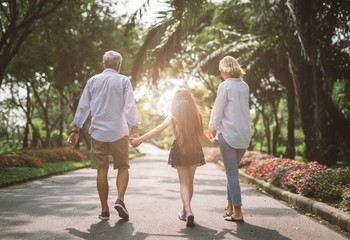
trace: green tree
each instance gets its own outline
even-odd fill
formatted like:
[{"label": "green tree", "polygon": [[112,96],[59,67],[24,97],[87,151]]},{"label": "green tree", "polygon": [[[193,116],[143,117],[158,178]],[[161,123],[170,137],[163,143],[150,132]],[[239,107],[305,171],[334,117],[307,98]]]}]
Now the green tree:
[{"label": "green tree", "polygon": [[[161,71],[170,66],[170,60],[177,57],[177,54],[180,54],[187,47],[181,43],[192,34],[194,29],[198,28],[200,17],[207,1],[203,0],[185,0],[181,1],[175,0],[169,0],[165,2],[169,6],[169,11],[160,12],[160,21],[150,27],[147,32],[143,44],[136,55],[133,65],[132,79],[135,81],[145,80],[154,85],[156,85]],[[145,1],[145,3],[130,19],[129,25],[128,23],[126,28],[128,31],[135,21],[137,13],[142,16],[142,14],[149,3],[149,1]],[[145,73],[145,77],[140,77]]]},{"label": "green tree", "polygon": [[[121,52],[123,59],[122,73],[130,76],[131,70],[132,56],[138,48],[136,30],[131,32],[128,37],[124,37],[121,17],[117,17],[112,10],[112,3],[103,3],[92,1],[69,1],[61,5],[56,11],[44,20],[36,20],[33,32],[23,43],[23,47],[11,62],[8,68],[8,74],[5,79],[4,85],[14,85],[26,91],[26,97],[18,98],[12,98],[14,103],[26,114],[26,125],[23,132],[26,147],[30,138],[32,147],[38,144],[45,147],[62,146],[72,125],[71,123],[84,86],[91,76],[102,71],[102,56],[104,52],[112,49]],[[81,133],[82,138],[89,147],[90,140],[87,132],[88,122]],[[43,119],[44,130],[39,133],[37,128],[33,122],[36,119]]]},{"label": "green tree", "polygon": [[33,29],[34,22],[45,17],[54,12],[63,1],[64,0],[28,0],[24,1],[14,0],[5,0],[0,2],[0,86],[1,86],[7,65],[9,64],[11,60],[18,52],[25,39],[26,39]]},{"label": "green tree", "polygon": [[293,20],[295,30],[298,38],[294,41],[286,42],[288,53],[288,57],[291,70],[296,88],[302,122],[302,126],[304,131],[307,155],[309,160],[318,160],[321,164],[331,165],[336,163],[339,150],[344,151],[350,147],[350,140],[347,134],[350,130],[350,120],[336,105],[332,98],[334,85],[337,80],[349,82],[350,76],[349,66],[350,58],[348,49],[349,47],[349,28],[350,16],[349,1],[292,1],[286,1],[290,16]]}]

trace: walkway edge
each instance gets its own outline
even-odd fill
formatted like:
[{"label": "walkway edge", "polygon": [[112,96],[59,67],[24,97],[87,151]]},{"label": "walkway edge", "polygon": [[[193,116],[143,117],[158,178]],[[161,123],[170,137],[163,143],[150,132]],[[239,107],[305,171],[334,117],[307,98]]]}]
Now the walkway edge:
[{"label": "walkway edge", "polygon": [[306,197],[289,192],[273,186],[269,183],[262,180],[259,180],[242,172],[239,172],[240,177],[247,181],[247,182],[255,184],[273,196],[290,204],[320,217],[330,222],[335,225],[340,226],[344,231],[350,232],[350,215],[328,205],[314,200],[312,200]]}]

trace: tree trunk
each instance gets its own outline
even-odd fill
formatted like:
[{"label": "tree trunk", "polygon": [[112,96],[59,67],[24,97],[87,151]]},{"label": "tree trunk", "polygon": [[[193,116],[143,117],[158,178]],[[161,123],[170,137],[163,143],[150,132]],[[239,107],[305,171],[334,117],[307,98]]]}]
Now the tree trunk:
[{"label": "tree trunk", "polygon": [[262,108],[261,112],[263,119],[265,129],[265,133],[267,142],[267,153],[270,154],[271,154],[271,140],[270,123],[269,118],[265,113],[265,109],[263,105],[262,104]]},{"label": "tree trunk", "polygon": [[64,115],[64,109],[63,92],[61,91],[59,91],[60,101],[60,109],[61,113],[59,121],[59,132],[58,143],[58,147],[62,147],[63,145],[63,131]]},{"label": "tree trunk", "polygon": [[[295,17],[294,19],[299,41],[299,46],[293,49],[289,48],[289,52],[290,62],[292,66],[293,77],[295,81],[298,94],[299,106],[302,120],[302,124],[305,137],[305,142],[309,142],[307,148],[307,152],[308,160],[316,160],[324,165],[331,166],[336,164],[339,141],[347,142],[347,146],[350,147],[350,141],[348,136],[344,136],[335,117],[336,114],[332,114],[334,105],[331,98],[332,90],[330,82],[322,72],[319,63],[322,58],[321,48],[318,37],[320,34],[319,29],[317,24],[321,24],[316,8],[316,1],[311,1],[295,0],[290,6],[290,10]],[[343,136],[342,139],[336,139],[336,134]],[[293,51],[298,53],[293,56],[290,53]],[[350,130],[350,124],[346,127]],[[307,129],[312,125],[313,129]]]},{"label": "tree trunk", "polygon": [[294,159],[295,157],[295,137],[294,133],[295,127],[295,108],[296,100],[295,87],[294,87],[292,75],[289,73],[291,72],[289,68],[288,67],[288,59],[284,57],[282,61],[283,61],[283,63],[280,74],[280,77],[283,83],[283,84],[286,88],[287,103],[288,109],[288,120],[287,127],[288,133],[286,148],[286,152],[284,153],[284,157],[287,158]]},{"label": "tree trunk", "polygon": [[25,110],[26,118],[26,123],[24,133],[23,144],[23,148],[28,148],[28,141],[29,127],[31,107],[30,100],[30,89],[28,85],[27,86],[27,91],[26,112]]},{"label": "tree trunk", "polygon": [[286,149],[284,156],[286,158],[294,159],[295,157],[295,139],[294,135],[295,123],[295,90],[293,85],[292,84],[293,88],[289,89],[287,89],[287,95],[288,115],[288,121],[287,125],[288,133],[288,137]]},{"label": "tree trunk", "polygon": [[275,121],[275,128],[273,133],[272,146],[272,155],[276,156],[277,154],[277,147],[278,139],[280,132],[280,126],[278,116],[278,107],[280,100],[278,99],[276,104],[274,101],[270,104],[272,104],[272,108],[273,114]]},{"label": "tree trunk", "polygon": [[289,67],[292,75],[298,101],[298,105],[300,113],[301,121],[301,125],[304,133],[305,139],[304,139],[306,147],[306,156],[308,161],[316,161],[320,159],[319,148],[318,143],[317,128],[315,125],[315,100],[313,90],[314,88],[312,78],[312,68],[310,64],[304,60],[303,60],[301,56],[293,56],[293,52],[288,52]]},{"label": "tree trunk", "polygon": [[256,111],[256,115],[253,123],[253,131],[252,131],[253,133],[251,137],[251,139],[249,145],[248,150],[253,151],[254,149],[253,144],[253,140],[258,132],[257,128],[256,127],[257,123],[259,119],[259,111]]}]

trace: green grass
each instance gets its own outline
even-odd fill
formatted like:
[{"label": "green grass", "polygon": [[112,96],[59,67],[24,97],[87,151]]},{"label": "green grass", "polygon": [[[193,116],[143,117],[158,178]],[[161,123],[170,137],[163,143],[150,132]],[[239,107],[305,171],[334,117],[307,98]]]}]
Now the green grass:
[{"label": "green grass", "polygon": [[[10,185],[17,183],[39,178],[42,177],[58,174],[66,172],[72,170],[85,167],[89,167],[91,164],[90,158],[79,162],[71,162],[71,161],[55,163],[43,163],[43,167],[39,168],[19,167],[8,168],[0,169],[0,187]],[[143,155],[139,153],[130,153],[129,156],[130,159]]]}]

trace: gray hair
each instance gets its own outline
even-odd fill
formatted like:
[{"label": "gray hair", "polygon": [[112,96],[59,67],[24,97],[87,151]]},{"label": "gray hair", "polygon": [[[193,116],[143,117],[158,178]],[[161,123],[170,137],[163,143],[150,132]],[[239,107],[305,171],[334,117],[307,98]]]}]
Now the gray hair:
[{"label": "gray hair", "polygon": [[118,52],[114,51],[106,51],[103,57],[103,64],[105,68],[110,68],[114,69],[118,67],[118,65],[122,63],[122,57]]}]

